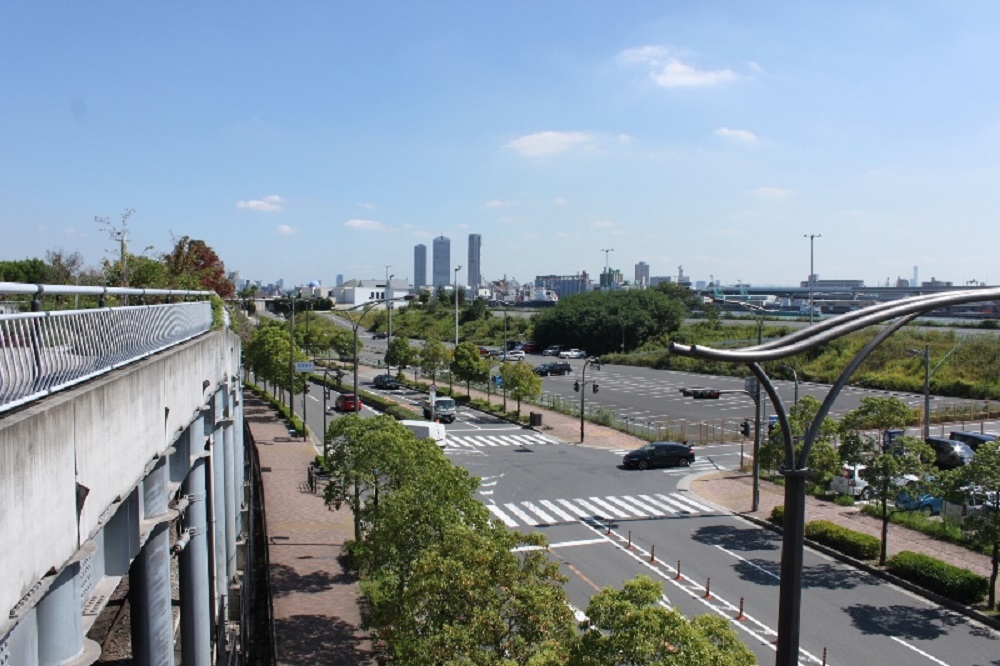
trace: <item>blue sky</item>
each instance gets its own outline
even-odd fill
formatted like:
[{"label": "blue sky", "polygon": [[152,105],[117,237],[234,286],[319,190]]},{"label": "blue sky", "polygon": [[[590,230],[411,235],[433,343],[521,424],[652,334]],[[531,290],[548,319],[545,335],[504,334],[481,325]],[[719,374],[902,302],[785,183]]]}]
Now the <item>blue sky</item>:
[{"label": "blue sky", "polygon": [[133,208],[131,247],[168,250],[173,235],[204,239],[241,277],[290,283],[385,276],[413,277],[413,246],[443,234],[452,239],[452,265],[464,265],[468,233],[482,234],[482,276],[530,281],[536,274],[599,273],[607,260],[631,279],[636,262],[646,261],[653,275],[676,275],[679,265],[692,279],[787,285],[807,278],[810,234],[815,234],[815,267],[820,277],[882,283],[919,272],[920,279],[997,282],[1000,194],[1000,3],[992,2],[473,2],[34,2],[11,0],[0,11],[0,260],[42,256],[50,249],[77,251],[93,266],[114,246],[93,220]]}]

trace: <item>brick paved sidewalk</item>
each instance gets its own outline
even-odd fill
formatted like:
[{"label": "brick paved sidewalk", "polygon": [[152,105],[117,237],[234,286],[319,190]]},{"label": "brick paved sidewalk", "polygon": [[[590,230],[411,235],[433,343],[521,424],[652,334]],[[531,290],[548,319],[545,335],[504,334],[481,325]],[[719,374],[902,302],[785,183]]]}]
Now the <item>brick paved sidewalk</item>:
[{"label": "brick paved sidewalk", "polygon": [[317,454],[312,442],[289,441],[287,428],[272,408],[251,393],[245,392],[244,411],[258,448],[265,496],[276,648],[278,663],[283,665],[352,666],[376,664],[370,644],[359,629],[360,613],[356,581],[341,568],[338,559],[343,543],[353,537],[353,516],[350,510],[329,511],[320,495],[312,494],[306,486],[306,470]]}]

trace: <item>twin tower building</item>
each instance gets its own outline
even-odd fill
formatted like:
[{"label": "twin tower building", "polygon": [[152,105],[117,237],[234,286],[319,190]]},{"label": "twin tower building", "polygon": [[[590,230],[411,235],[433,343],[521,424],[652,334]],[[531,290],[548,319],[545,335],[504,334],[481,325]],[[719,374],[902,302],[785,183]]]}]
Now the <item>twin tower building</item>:
[{"label": "twin tower building", "polygon": [[[462,266],[452,264],[450,245],[450,239],[442,235],[433,240],[433,258],[431,282],[427,282],[427,247],[423,244],[416,245],[414,249],[414,288],[448,286],[457,281],[457,276]],[[482,284],[480,256],[481,252],[481,235],[471,233],[468,237],[468,261],[464,267],[466,279],[462,284],[472,289],[478,289]]]}]

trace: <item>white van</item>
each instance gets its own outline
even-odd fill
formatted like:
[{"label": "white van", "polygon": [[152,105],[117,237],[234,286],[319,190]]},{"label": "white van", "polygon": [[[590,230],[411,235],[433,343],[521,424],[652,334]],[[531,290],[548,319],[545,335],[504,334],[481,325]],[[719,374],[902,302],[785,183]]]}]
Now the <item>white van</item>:
[{"label": "white van", "polygon": [[444,424],[429,421],[409,420],[402,420],[398,422],[412,432],[419,439],[432,439],[439,447],[444,448],[447,446],[447,436]]},{"label": "white van", "polygon": [[867,481],[861,477],[860,472],[866,467],[863,465],[852,465],[846,464],[842,466],[841,475],[832,477],[830,483],[830,489],[839,494],[852,496],[864,500],[870,499],[871,494],[871,490]]}]

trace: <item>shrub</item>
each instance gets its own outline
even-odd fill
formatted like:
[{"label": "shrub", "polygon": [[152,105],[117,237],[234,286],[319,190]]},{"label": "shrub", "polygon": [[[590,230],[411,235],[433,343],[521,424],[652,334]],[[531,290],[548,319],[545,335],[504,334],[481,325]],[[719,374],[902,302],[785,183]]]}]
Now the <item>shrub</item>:
[{"label": "shrub", "polygon": [[964,604],[971,604],[982,600],[988,592],[989,582],[987,578],[929,556],[909,551],[902,551],[889,559],[886,564],[888,572],[915,583],[927,589]]},{"label": "shrub", "polygon": [[863,560],[871,560],[878,557],[880,550],[880,542],[878,538],[842,527],[829,521],[817,520],[805,524],[805,537],[830,547],[852,557]]},{"label": "shrub", "polygon": [[834,499],[834,503],[841,506],[855,506],[855,500],[852,496],[844,494],[839,494]]},{"label": "shrub", "polygon": [[772,509],[769,520],[773,523],[780,526],[783,525],[784,511],[784,505],[777,505]]}]

